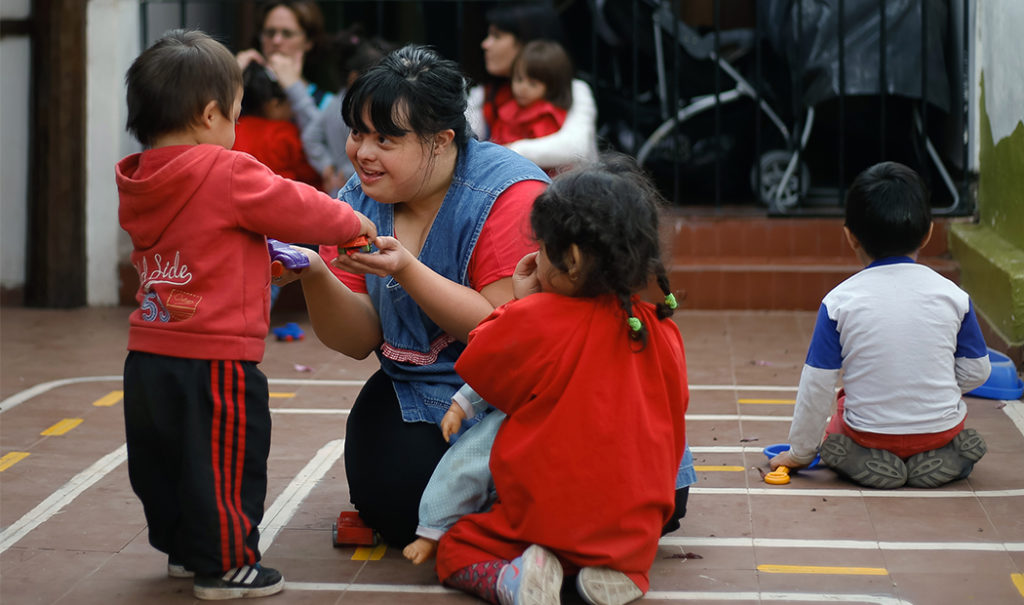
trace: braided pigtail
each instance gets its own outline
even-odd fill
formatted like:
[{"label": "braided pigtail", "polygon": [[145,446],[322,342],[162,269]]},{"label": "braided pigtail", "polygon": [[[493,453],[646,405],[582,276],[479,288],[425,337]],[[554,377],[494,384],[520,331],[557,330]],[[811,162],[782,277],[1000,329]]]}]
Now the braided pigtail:
[{"label": "braided pigtail", "polygon": [[642,350],[646,347],[648,339],[648,329],[639,318],[635,317],[633,313],[631,297],[630,292],[617,292],[616,295],[627,317],[626,321],[629,337],[633,341],[639,343],[638,350]]},{"label": "braided pigtail", "polygon": [[[654,272],[658,286],[665,295],[664,301],[656,304],[656,314],[659,319],[665,319],[672,316],[679,303],[678,299],[671,290],[664,265],[659,261],[655,261]],[[685,293],[682,293],[680,298],[685,298]]]}]

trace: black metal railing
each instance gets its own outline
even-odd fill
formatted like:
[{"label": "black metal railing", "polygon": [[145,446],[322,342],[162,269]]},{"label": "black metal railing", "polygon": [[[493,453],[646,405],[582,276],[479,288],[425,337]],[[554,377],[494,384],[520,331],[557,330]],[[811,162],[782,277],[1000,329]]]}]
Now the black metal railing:
[{"label": "black metal railing", "polygon": [[[634,155],[675,204],[712,207],[761,206],[771,214],[815,215],[840,213],[846,188],[860,170],[880,160],[902,161],[919,171],[931,187],[935,215],[969,215],[974,209],[968,147],[969,23],[971,0],[563,0],[555,2],[580,77],[590,84],[597,100],[599,145]],[[495,3],[476,0],[321,0],[329,32],[360,22],[367,30],[394,41],[427,43],[461,64],[472,78],[483,75],[480,42],[486,32],[485,13]],[[169,27],[196,26],[215,34],[237,51],[255,40],[257,0],[141,0],[143,45]]]}]

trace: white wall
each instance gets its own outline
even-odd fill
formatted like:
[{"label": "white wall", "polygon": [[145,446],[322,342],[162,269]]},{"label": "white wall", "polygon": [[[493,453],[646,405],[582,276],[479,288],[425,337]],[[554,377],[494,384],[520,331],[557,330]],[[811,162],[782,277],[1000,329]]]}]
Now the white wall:
[{"label": "white wall", "polygon": [[[8,37],[0,40],[0,110],[0,286],[7,288],[21,287],[25,282],[28,173],[29,158],[28,149],[30,65],[30,42],[28,37]],[[0,4],[0,17],[7,19],[24,19],[30,15],[30,0],[3,0]]]},{"label": "white wall", "polygon": [[1024,116],[1024,38],[1021,33],[1024,26],[1024,3],[1019,0],[986,0],[977,2],[976,28],[975,85],[973,89],[972,105],[979,102],[982,73],[984,78],[985,94],[985,110],[989,120],[993,143],[997,144],[1013,132]]},{"label": "white wall", "polygon": [[134,0],[90,0],[87,7],[86,114],[86,224],[87,304],[92,305],[114,305],[118,303],[118,261],[128,258],[131,248],[126,234],[120,229],[117,216],[118,200],[113,171],[114,164],[124,156],[140,148],[124,129],[127,113],[125,101],[124,74],[140,51],[139,3]]}]

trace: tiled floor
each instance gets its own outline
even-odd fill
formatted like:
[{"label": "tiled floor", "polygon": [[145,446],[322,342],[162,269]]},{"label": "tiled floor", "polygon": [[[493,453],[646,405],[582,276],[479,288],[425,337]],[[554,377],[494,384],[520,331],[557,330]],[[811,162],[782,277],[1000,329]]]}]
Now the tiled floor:
[{"label": "tiled floor", "polygon": [[[799,473],[788,486],[769,486],[761,481],[765,445],[785,441],[794,392],[815,315],[808,312],[684,311],[676,314],[686,342],[692,396],[687,428],[700,472],[682,529],[662,539],[646,602],[692,603],[819,602],[944,604],[1024,604],[1024,408],[1022,403],[969,398],[970,423],[985,435],[990,450],[969,479],[937,490],[862,491],[839,481],[827,468]],[[2,308],[0,320],[0,466],[17,451],[29,454],[0,473],[0,603],[6,604],[165,604],[193,602],[190,582],[165,578],[165,558],[148,546],[141,508],[127,482],[119,389],[128,310],[123,308],[63,311]],[[375,361],[354,362],[327,350],[311,334],[303,317],[275,317],[275,324],[296,318],[309,334],[301,343],[269,342],[263,368],[271,380],[274,431],[264,541],[266,562],[282,570],[288,582],[285,592],[265,602],[290,604],[473,603],[473,598],[440,588],[430,568],[408,565],[395,548],[374,552],[331,547],[331,524],[348,502],[341,450],[347,409]],[[83,420],[62,434],[40,435],[64,419]],[[569,591],[565,602],[580,603]]]}]

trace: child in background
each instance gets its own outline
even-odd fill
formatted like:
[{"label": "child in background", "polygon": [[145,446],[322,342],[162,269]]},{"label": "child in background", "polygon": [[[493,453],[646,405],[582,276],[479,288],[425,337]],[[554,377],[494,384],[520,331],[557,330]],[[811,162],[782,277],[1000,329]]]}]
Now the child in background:
[{"label": "child in background", "polygon": [[[576,587],[587,603],[625,603],[641,597],[649,587],[648,573],[656,553],[659,536],[674,510],[674,482],[685,445],[684,415],[688,402],[684,350],[678,328],[669,318],[676,306],[660,256],[658,218],[663,198],[629,158],[612,155],[601,165],[562,173],[534,203],[530,222],[541,249],[521,259],[513,277],[515,300],[500,307],[474,329],[455,369],[478,394],[506,414],[491,448],[490,465],[498,499],[488,511],[463,516],[439,539],[436,571],[444,584],[504,605],[520,602],[529,594],[535,603],[558,603],[563,572],[578,573]],[[655,306],[638,298],[652,273],[667,299]]]},{"label": "child in background", "polygon": [[286,241],[312,241],[338,245],[361,234],[376,237],[375,225],[349,206],[303,183],[280,177],[249,155],[231,150],[242,99],[242,73],[229,49],[200,31],[173,30],[165,34],[135,60],[126,74],[128,129],[146,148],[116,164],[120,223],[133,240],[132,262],[139,273],[138,309],[132,312],[124,374],[124,408],[130,482],[144,508],[151,545],[168,555],[168,575],[193,578],[194,596],[211,600],[264,596],[281,592],[284,582],[280,572],[260,565],[259,526],[264,510],[271,425],[267,379],[257,366],[263,355],[269,320],[270,262],[265,234]]},{"label": "child in background", "polygon": [[[824,297],[801,376],[790,434],[791,449],[772,458],[769,465],[801,468],[809,464],[820,447],[821,460],[844,478],[866,487],[889,489],[905,485],[930,489],[967,476],[986,451],[984,439],[972,428],[964,428],[967,406],[960,395],[983,384],[991,371],[987,349],[969,296],[955,284],[915,260],[930,238],[933,228],[929,196],[922,180],[912,169],[891,161],[870,166],[855,179],[846,197],[845,233],[848,243],[866,268],[843,282]],[[835,387],[842,372],[843,388],[836,399]],[[826,429],[831,406],[837,399],[837,409]]]},{"label": "child in background", "polygon": [[572,84],[574,72],[571,60],[562,46],[557,42],[546,40],[533,40],[524,46],[513,63],[511,85],[512,98],[498,107],[496,120],[491,126],[490,141],[504,145],[522,139],[534,139],[557,132],[563,126],[568,109],[572,106]]},{"label": "child in background", "polygon": [[333,197],[355,172],[346,152],[346,147],[349,131],[342,118],[341,107],[347,89],[358,76],[378,62],[395,47],[391,44],[379,38],[369,38],[364,35],[361,27],[356,26],[338,34],[335,41],[343,69],[345,85],[302,133],[302,143],[310,163],[321,177],[324,190]]},{"label": "child in background", "polygon": [[321,187],[321,178],[306,159],[298,128],[292,121],[292,110],[285,92],[269,70],[260,64],[252,62],[243,70],[243,92],[241,114],[236,127],[234,150],[249,153],[278,175],[303,182],[316,187]]}]

